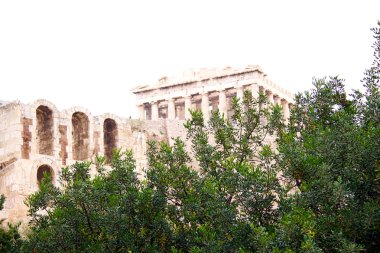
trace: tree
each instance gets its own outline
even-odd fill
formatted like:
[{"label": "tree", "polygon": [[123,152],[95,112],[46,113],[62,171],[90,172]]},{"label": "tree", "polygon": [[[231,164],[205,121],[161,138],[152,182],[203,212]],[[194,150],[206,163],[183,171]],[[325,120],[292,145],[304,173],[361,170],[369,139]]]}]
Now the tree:
[{"label": "tree", "polygon": [[292,112],[291,123],[286,131],[282,133],[279,143],[279,150],[281,157],[278,162],[287,179],[292,181],[299,191],[293,197],[299,206],[312,211],[317,230],[316,237],[317,245],[327,252],[356,252],[362,250],[369,252],[377,252],[380,247],[380,137],[380,100],[379,91],[380,69],[380,27],[373,29],[375,41],[374,45],[375,53],[375,60],[371,68],[365,71],[365,77],[363,81],[366,92],[354,91],[353,96],[348,96],[344,87],[344,81],[335,76],[325,79],[314,80],[314,90],[297,95],[295,106]]},{"label": "tree", "polygon": [[[20,248],[22,241],[20,236],[18,232],[18,225],[16,225],[8,224],[7,228],[0,227],[0,252],[18,252]],[[5,197],[2,195],[0,195],[0,210],[2,210],[5,201]],[[0,223],[4,222],[3,221],[2,219]]]},{"label": "tree", "polygon": [[[204,121],[202,112],[198,111],[192,112],[192,119],[185,124],[188,132],[188,136],[196,162],[196,167],[190,167],[191,157],[186,153],[185,144],[182,140],[176,139],[172,148],[165,143],[158,144],[152,141],[148,152],[149,166],[147,173],[147,184],[166,199],[169,223],[173,225],[173,239],[176,250],[183,252],[225,252],[250,251],[258,250],[260,246],[256,245],[254,236],[256,229],[264,229],[256,232],[264,233],[266,229],[274,224],[279,216],[277,207],[278,199],[282,192],[282,188],[276,176],[278,172],[272,162],[275,155],[270,145],[264,143],[269,134],[273,134],[281,116],[281,107],[275,107],[273,111],[268,110],[266,97],[262,94],[255,100],[250,92],[246,92],[243,101],[233,100],[233,109],[234,113],[231,120],[227,120],[217,111],[212,113],[211,119],[208,123]],[[265,118],[268,124],[260,124]]]},{"label": "tree", "polygon": [[105,165],[106,158],[99,157],[96,162],[97,174],[94,178],[90,178],[91,162],[81,162],[69,167],[63,168],[60,177],[62,188],[54,187],[47,177],[43,179],[39,192],[29,196],[27,201],[31,218],[31,233],[24,245],[24,252],[51,252],[53,248],[55,252],[163,252],[168,251],[168,245],[166,241],[170,239],[170,229],[163,213],[165,202],[149,188],[143,188],[136,176],[135,165],[131,151],[124,152],[116,151],[111,164],[112,169],[107,172]]}]

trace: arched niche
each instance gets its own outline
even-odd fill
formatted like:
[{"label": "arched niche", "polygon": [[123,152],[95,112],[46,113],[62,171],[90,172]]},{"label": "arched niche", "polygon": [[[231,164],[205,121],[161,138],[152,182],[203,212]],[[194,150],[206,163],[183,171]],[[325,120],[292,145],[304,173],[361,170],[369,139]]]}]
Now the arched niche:
[{"label": "arched niche", "polygon": [[36,126],[37,146],[37,150],[38,154],[53,155],[54,143],[54,128],[53,111],[48,107],[44,105],[41,105],[37,107],[36,112],[36,119],[37,123]]},{"label": "arched niche", "polygon": [[51,178],[52,182],[54,178],[54,170],[49,165],[45,164],[41,165],[40,165],[37,170],[37,176],[36,174],[37,179],[37,183],[39,187],[41,183],[44,176],[45,175],[46,175]]},{"label": "arched niche", "polygon": [[112,119],[108,118],[104,120],[103,129],[103,133],[104,139],[103,137],[104,145],[104,152],[107,159],[110,160],[112,157],[113,151],[116,147],[117,149],[118,130],[116,121]]},{"label": "arched niche", "polygon": [[73,159],[75,160],[79,160],[81,161],[87,159],[89,155],[89,119],[87,115],[85,113],[81,112],[75,112],[72,116],[72,127]]}]

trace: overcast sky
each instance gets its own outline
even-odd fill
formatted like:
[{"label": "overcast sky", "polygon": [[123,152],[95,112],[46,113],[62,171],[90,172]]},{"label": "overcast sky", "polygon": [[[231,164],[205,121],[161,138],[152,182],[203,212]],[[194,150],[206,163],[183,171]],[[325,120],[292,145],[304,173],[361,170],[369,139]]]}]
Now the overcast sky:
[{"label": "overcast sky", "polygon": [[370,30],[380,18],[380,0],[342,1],[282,1],[220,1],[179,1],[141,1],[77,1],[30,1],[0,1],[0,100],[19,100],[26,104],[42,97],[52,102],[61,110],[78,105],[85,107],[96,115],[108,112],[127,117],[136,116],[135,97],[129,90],[136,85],[154,83],[162,76],[170,76],[189,68],[233,66],[243,67],[249,64],[259,64],[271,80],[293,92],[301,91],[311,87],[312,77],[339,75],[346,79],[348,88],[359,88],[363,72],[372,62],[372,34]]}]

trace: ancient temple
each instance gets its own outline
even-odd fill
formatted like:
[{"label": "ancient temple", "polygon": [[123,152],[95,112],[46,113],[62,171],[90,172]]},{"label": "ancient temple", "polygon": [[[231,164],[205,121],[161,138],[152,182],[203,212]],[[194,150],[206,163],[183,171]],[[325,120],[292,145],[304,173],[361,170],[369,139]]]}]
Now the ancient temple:
[{"label": "ancient temple", "polygon": [[217,109],[228,117],[231,112],[231,99],[235,96],[242,98],[245,89],[249,89],[255,97],[260,91],[265,92],[270,102],[276,104],[282,104],[284,119],[286,120],[289,115],[289,107],[293,103],[292,93],[270,81],[260,67],[256,65],[250,65],[243,69],[235,69],[228,67],[221,69],[202,69],[198,71],[186,71],[177,76],[171,77],[162,76],[156,84],[139,86],[131,90],[136,96],[140,119],[145,120],[170,119],[184,120],[190,118],[189,109],[198,109],[202,110],[204,116],[207,120],[211,112]]}]

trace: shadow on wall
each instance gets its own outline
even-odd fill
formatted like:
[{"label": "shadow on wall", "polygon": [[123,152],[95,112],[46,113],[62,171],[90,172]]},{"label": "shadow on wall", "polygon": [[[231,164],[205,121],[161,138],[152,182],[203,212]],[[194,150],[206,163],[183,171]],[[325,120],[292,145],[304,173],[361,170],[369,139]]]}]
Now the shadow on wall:
[{"label": "shadow on wall", "polygon": [[81,112],[75,112],[72,116],[72,122],[73,130],[72,134],[73,144],[73,159],[75,160],[79,160],[81,161],[87,159],[89,156],[89,120],[87,115]]},{"label": "shadow on wall", "polygon": [[113,151],[117,146],[118,132],[117,123],[112,119],[108,118],[104,120],[103,128],[104,138],[104,153],[106,157],[108,160],[112,159]]}]

